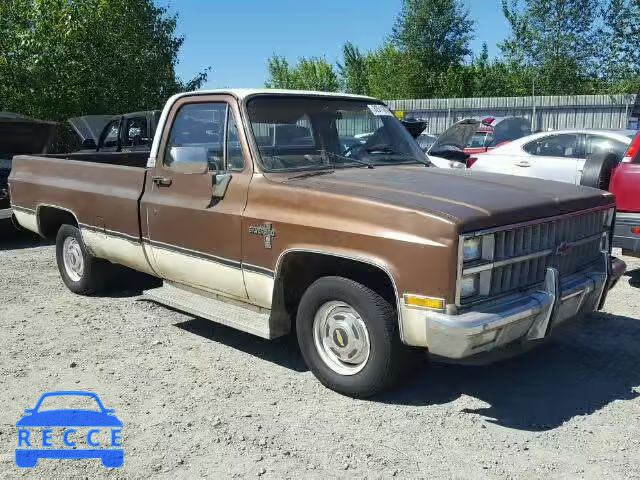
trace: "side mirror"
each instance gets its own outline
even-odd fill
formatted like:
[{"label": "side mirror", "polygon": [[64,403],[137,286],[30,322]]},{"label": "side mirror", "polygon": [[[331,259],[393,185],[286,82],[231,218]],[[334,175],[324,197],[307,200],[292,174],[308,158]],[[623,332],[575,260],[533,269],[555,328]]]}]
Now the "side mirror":
[{"label": "side mirror", "polygon": [[88,139],[88,138],[83,140],[81,145],[82,149],[97,149],[97,147],[93,139]]},{"label": "side mirror", "polygon": [[207,172],[209,168],[207,150],[205,146],[183,146],[179,147],[172,147],[169,153],[169,158],[166,164],[174,171],[187,174],[203,174]]}]

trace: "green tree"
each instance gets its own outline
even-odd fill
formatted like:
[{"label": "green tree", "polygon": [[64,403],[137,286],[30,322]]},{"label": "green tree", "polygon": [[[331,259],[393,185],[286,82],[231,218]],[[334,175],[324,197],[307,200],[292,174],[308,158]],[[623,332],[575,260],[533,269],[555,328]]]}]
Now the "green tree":
[{"label": "green tree", "polygon": [[536,83],[536,90],[541,94],[568,94],[591,93],[594,84],[588,75],[593,64],[595,49],[600,46],[594,44],[598,0],[502,0],[503,12],[511,28],[511,34],[500,46],[503,54],[508,62],[535,73],[535,77],[530,80]]},{"label": "green tree", "polygon": [[104,113],[117,113],[160,107],[170,95],[182,90],[199,88],[206,80],[208,68],[186,83],[176,77],[175,70],[183,38],[175,34],[177,17],[168,14],[166,9],[155,6],[152,0],[4,0],[0,5],[0,110],[14,111],[40,118],[63,120],[73,115]]},{"label": "green tree", "polygon": [[334,69],[334,67],[323,58],[316,57],[300,58],[295,66],[290,66],[286,59],[277,55],[273,55],[268,61],[267,67],[268,71],[268,79],[266,82],[266,88],[279,88],[305,90],[332,91],[338,91],[340,87],[338,76]]},{"label": "green tree", "polygon": [[368,56],[362,53],[353,43],[347,42],[343,47],[343,61],[337,64],[338,70],[341,80],[342,87],[346,92],[355,94],[368,95],[369,91],[368,69],[367,60]]},{"label": "green tree", "polygon": [[471,54],[470,42],[473,37],[474,23],[469,17],[469,13],[460,0],[403,0],[401,10],[392,31],[391,39],[394,45],[418,61],[423,73],[412,87],[415,97],[432,97],[438,88],[438,82],[443,74],[462,65],[467,57]]},{"label": "green tree", "polygon": [[370,95],[382,99],[392,99],[415,98],[414,86],[419,83],[419,79],[422,73],[419,61],[413,56],[407,52],[403,52],[391,44],[387,44],[367,56],[367,75]]},{"label": "green tree", "polygon": [[640,0],[607,0],[601,8],[600,13],[602,21],[597,33],[597,42],[599,47],[597,53],[598,62],[594,62],[593,76],[608,84],[609,90],[613,93],[638,93],[640,89],[640,48],[638,48],[638,38],[640,38]]}]

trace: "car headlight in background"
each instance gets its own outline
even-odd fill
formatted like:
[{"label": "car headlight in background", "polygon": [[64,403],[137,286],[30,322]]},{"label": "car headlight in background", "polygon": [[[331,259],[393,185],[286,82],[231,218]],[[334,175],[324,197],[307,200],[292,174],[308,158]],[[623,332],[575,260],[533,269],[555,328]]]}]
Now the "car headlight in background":
[{"label": "car headlight in background", "polygon": [[472,237],[474,238],[465,239],[463,245],[463,261],[467,262],[479,259],[482,257],[482,241],[481,237]]},{"label": "car headlight in background", "polygon": [[479,289],[479,274],[473,274],[462,277],[460,284],[460,296],[463,298],[469,297],[477,294]]}]

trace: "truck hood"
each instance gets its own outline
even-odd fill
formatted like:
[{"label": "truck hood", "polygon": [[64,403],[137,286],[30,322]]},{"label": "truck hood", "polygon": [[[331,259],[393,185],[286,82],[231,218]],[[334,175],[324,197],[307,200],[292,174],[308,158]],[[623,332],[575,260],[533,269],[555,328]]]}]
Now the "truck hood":
[{"label": "truck hood", "polygon": [[601,206],[612,205],[615,198],[607,192],[587,187],[576,186],[572,184],[513,176],[493,174],[468,170],[448,170],[418,166],[381,166],[373,169],[347,168],[316,176],[297,178],[291,175],[279,179],[292,186],[323,191],[344,196],[354,196],[384,204],[388,204],[443,217],[457,224],[460,231],[465,232],[517,223]]},{"label": "truck hood", "polygon": [[67,121],[79,137],[81,142],[87,140],[92,140],[97,146],[100,135],[103,129],[106,125],[113,117],[113,115],[85,115],[87,116],[73,117],[68,119]]}]

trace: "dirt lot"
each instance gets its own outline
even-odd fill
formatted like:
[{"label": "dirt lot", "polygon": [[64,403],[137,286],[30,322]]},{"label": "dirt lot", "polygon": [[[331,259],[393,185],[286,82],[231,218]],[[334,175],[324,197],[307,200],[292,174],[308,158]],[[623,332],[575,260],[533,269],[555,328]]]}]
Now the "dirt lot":
[{"label": "dirt lot", "polygon": [[[611,294],[605,311],[589,318],[548,347],[521,358],[489,367],[453,367],[419,363],[414,380],[375,400],[356,401],[324,389],[306,369],[291,338],[269,342],[141,301],[139,293],[150,282],[136,275],[106,297],[84,298],[70,294],[58,278],[53,247],[24,236],[19,237],[0,229],[0,473],[1,477],[93,477],[164,478],[168,477],[357,478],[640,478],[640,262],[627,258],[629,272]],[[54,390],[86,390],[98,393],[108,409],[113,407],[123,423],[124,467],[107,471],[98,460],[41,460],[35,469],[18,469],[13,462],[17,436],[15,424],[26,408],[33,408],[41,393]]]}]

